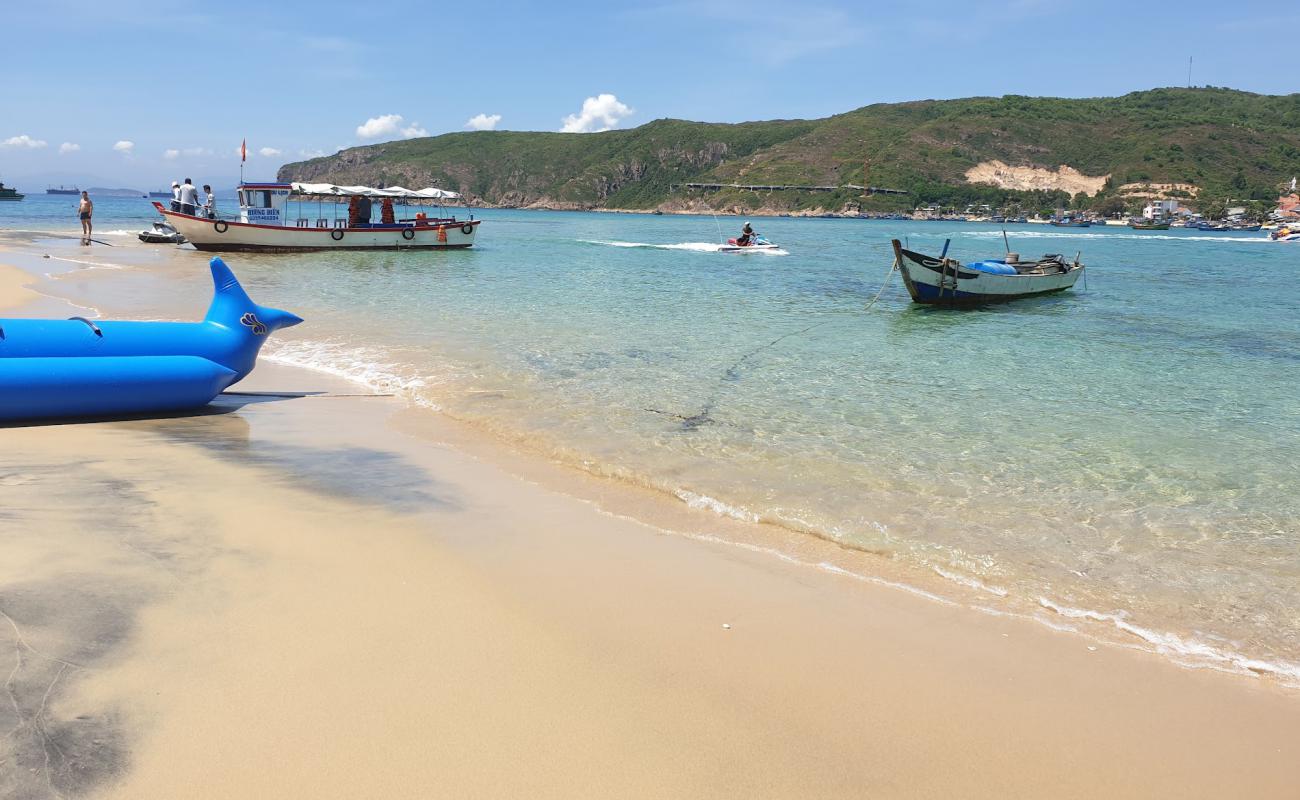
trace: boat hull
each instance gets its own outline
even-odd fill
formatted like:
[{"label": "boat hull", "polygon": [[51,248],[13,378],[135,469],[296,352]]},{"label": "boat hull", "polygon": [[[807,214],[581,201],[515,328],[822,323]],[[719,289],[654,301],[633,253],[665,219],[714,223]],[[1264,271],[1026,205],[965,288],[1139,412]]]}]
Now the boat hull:
[{"label": "boat hull", "polygon": [[400,225],[336,228],[315,228],[272,226],[202,218],[170,211],[155,203],[156,207],[169,223],[197,249],[207,251],[300,252],[326,250],[421,249],[458,249],[472,247],[480,220],[450,223],[432,223],[425,225]]},{"label": "boat hull", "polygon": [[930,305],[953,306],[976,306],[1056,293],[1072,288],[1083,270],[1082,265],[1068,265],[1066,271],[1049,274],[1024,274],[1004,275],[987,273],[967,268],[950,261],[945,269],[944,261],[902,249],[896,240],[894,244],[900,270],[909,293],[915,303]]}]

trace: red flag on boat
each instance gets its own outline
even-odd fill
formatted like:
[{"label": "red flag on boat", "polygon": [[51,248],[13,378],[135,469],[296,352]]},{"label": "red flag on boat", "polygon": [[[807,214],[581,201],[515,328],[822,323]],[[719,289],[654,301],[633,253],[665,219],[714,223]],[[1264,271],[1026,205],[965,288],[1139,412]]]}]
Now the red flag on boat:
[{"label": "red flag on boat", "polygon": [[246,138],[241,141],[241,163],[246,161],[246,157],[247,153],[246,148]]}]

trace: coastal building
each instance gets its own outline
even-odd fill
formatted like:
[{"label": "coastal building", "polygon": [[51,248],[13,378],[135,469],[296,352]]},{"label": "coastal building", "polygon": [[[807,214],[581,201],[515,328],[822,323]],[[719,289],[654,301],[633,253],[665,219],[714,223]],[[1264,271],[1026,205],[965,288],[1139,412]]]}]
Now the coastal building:
[{"label": "coastal building", "polygon": [[1178,215],[1182,210],[1178,201],[1173,199],[1162,199],[1156,200],[1152,199],[1144,208],[1142,214],[1145,219],[1152,220],[1160,220],[1169,218]]}]

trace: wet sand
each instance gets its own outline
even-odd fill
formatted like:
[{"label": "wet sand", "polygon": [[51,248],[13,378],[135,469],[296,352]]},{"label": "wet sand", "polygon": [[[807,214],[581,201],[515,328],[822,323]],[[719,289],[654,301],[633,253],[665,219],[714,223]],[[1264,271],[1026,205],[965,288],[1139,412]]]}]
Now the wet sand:
[{"label": "wet sand", "polygon": [[238,390],[202,414],[170,418],[0,428],[0,655],[5,695],[0,716],[0,796],[211,797],[847,797],[1288,797],[1300,776],[1300,695],[1262,680],[1180,668],[1152,654],[1116,647],[819,568],[826,543],[802,544],[784,559],[766,551],[763,531],[495,449],[453,423],[385,397],[357,397],[358,387],[315,373],[263,364]]}]

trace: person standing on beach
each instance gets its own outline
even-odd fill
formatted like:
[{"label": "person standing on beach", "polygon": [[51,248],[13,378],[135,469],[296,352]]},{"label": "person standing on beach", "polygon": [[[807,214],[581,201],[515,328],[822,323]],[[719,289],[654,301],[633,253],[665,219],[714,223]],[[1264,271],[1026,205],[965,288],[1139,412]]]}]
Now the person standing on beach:
[{"label": "person standing on beach", "polygon": [[171,185],[172,187],[172,200],[170,206],[170,210],[174,212],[180,212],[180,184],[174,180]]},{"label": "person standing on beach", "polygon": [[202,187],[205,194],[205,202],[203,206],[204,216],[209,219],[216,219],[215,199],[215,195],[209,184]]},{"label": "person standing on beach", "polygon": [[194,216],[198,204],[198,193],[190,178],[187,177],[179,189],[180,213],[185,214],[190,216]]},{"label": "person standing on beach", "polygon": [[86,191],[82,191],[78,207],[78,215],[81,222],[83,235],[89,237],[93,230],[92,226],[93,204]]}]

